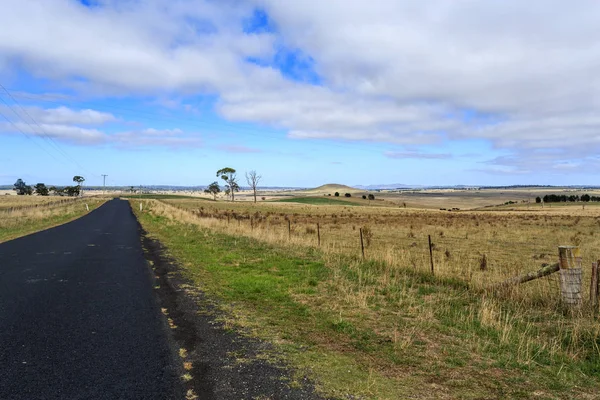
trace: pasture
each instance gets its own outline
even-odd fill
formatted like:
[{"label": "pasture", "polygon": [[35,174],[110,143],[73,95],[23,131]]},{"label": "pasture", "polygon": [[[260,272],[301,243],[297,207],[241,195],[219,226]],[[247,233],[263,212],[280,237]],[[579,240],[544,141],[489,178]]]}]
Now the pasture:
[{"label": "pasture", "polygon": [[90,211],[103,204],[107,200],[100,198],[65,198],[46,196],[0,196],[0,243],[9,240],[68,222],[88,213],[88,207]]},{"label": "pasture", "polygon": [[[278,350],[272,357],[281,357],[318,382],[323,392],[334,397],[361,396],[365,398],[487,398],[498,397],[543,398],[593,398],[598,382],[600,359],[600,328],[587,305],[578,316],[563,313],[557,274],[499,292],[489,290],[496,283],[556,262],[558,245],[578,245],[582,249],[584,272],[584,300],[588,296],[590,263],[600,257],[600,207],[518,205],[518,210],[446,211],[399,206],[357,206],[295,202],[208,202],[203,200],[170,198],[161,200],[143,200],[145,210],[139,213],[138,200],[130,200],[145,230],[160,239],[180,263],[184,274],[204,291],[218,298],[230,318],[224,317],[224,323],[273,342]],[[361,230],[363,234],[364,259],[360,243]],[[429,237],[433,244],[430,258]]]}]

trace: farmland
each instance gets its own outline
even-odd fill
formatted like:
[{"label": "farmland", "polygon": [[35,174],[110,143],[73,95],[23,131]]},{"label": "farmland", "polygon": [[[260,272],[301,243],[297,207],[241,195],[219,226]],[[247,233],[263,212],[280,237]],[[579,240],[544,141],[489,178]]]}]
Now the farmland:
[{"label": "farmland", "polygon": [[[139,213],[138,200],[131,200],[144,229],[164,243],[182,267],[182,274],[222,305],[224,324],[275,343],[277,351],[264,357],[281,357],[318,383],[321,392],[335,397],[360,396],[364,398],[491,398],[495,397],[548,398],[594,398],[598,377],[600,329],[587,307],[578,315],[563,314],[557,277],[552,275],[502,292],[489,291],[493,284],[556,262],[558,245],[579,245],[583,252],[584,282],[589,282],[589,264],[599,257],[600,208],[591,204],[585,207],[569,205],[546,207],[530,203],[468,211],[443,211],[436,209],[398,206],[400,199],[384,200],[394,206],[369,205],[365,200],[360,207],[337,203],[315,205],[305,199],[300,201],[234,202],[181,199],[143,200],[144,211]],[[431,236],[434,274],[432,274],[428,241]],[[463,198],[456,202],[466,208],[470,204]],[[361,230],[363,235],[364,260],[360,244]],[[584,299],[590,285],[584,284]]]},{"label": "farmland", "polygon": [[63,199],[55,197],[37,196],[2,196],[0,199],[0,242],[2,242],[32,233],[68,222],[88,213],[88,208],[91,211],[104,203],[105,199],[98,198],[74,199]]}]

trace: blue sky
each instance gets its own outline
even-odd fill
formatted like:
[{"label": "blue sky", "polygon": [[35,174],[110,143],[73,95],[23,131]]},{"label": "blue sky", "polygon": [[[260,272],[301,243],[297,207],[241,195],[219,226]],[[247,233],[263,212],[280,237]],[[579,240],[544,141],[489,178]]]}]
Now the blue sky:
[{"label": "blue sky", "polygon": [[400,1],[307,1],[286,3],[268,0],[221,2],[200,0],[146,1],[5,0],[0,9],[0,184],[11,184],[19,177],[30,183],[68,184],[73,175],[84,175],[89,185],[99,185],[106,173],[108,185],[205,185],[215,180],[215,171],[226,166],[260,173],[266,186],[315,186],[329,182],[358,185],[402,183],[412,185],[598,184],[594,172],[600,140],[600,118],[596,117],[598,80],[596,68],[600,53],[594,26],[600,11],[595,2],[567,7],[557,2],[546,5],[544,18],[538,17],[539,4],[518,2],[475,4],[434,1],[426,5]]}]

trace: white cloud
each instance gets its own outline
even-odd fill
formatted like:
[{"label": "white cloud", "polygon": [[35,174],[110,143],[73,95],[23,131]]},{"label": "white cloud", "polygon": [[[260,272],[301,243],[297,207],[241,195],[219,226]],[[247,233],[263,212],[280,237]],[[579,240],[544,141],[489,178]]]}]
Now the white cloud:
[{"label": "white cloud", "polygon": [[[197,93],[218,95],[217,111],[227,119],[262,123],[285,129],[292,139],[331,139],[387,142],[406,145],[435,146],[443,139],[484,139],[513,155],[494,160],[496,171],[533,171],[549,168],[569,170],[575,159],[594,156],[600,142],[600,119],[595,114],[600,105],[600,81],[597,70],[600,53],[600,34],[596,27],[600,16],[600,2],[585,0],[573,4],[555,0],[458,1],[436,0],[425,2],[386,0],[361,1],[331,0],[221,2],[176,0],[123,1],[105,0],[92,10],[70,0],[3,0],[0,11],[0,75],[21,65],[37,76],[59,82],[83,92],[158,96],[166,105]],[[275,69],[246,62],[246,58],[270,59],[281,45],[299,49],[313,60],[323,86],[291,81]],[[278,33],[244,34],[241,21],[250,15],[254,5],[263,6],[277,27]],[[566,149],[562,152],[531,156],[544,149]],[[179,141],[185,138],[163,132],[161,137]],[[139,132],[121,137],[147,137]],[[95,115],[84,117],[101,121],[103,116]],[[63,114],[64,122],[77,116]]]},{"label": "white cloud", "polygon": [[[78,125],[99,125],[118,120],[114,115],[92,110],[75,110],[62,107],[55,109],[45,109],[34,107],[25,107],[26,113],[18,107],[0,107],[0,114],[10,116],[10,122],[0,121],[0,134],[17,134],[22,133],[31,138],[50,138],[59,142],[84,146],[107,145],[121,147],[153,147],[160,146],[173,148],[194,147],[202,146],[202,142],[198,134],[186,132],[179,128],[171,129],[162,129],[148,128],[132,131],[120,131],[112,133],[99,129],[91,129]],[[19,117],[9,113],[13,110],[18,113]]]},{"label": "white cloud", "polygon": [[384,155],[389,158],[396,159],[447,159],[452,157],[452,155],[448,153],[425,153],[413,151],[405,152],[395,152],[389,151],[384,153]]}]

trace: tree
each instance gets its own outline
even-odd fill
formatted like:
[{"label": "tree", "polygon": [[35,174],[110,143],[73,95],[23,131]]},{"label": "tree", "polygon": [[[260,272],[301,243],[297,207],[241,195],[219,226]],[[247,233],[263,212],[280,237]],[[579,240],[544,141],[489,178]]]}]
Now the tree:
[{"label": "tree", "polygon": [[85,178],[81,176],[74,176],[72,181],[77,183],[78,191],[77,189],[78,195],[81,194],[82,194],[82,185],[85,180]]},{"label": "tree", "polygon": [[78,186],[68,186],[63,189],[67,196],[75,197],[80,195],[80,186],[76,185]]},{"label": "tree", "polygon": [[23,180],[19,178],[15,183],[14,185],[14,189],[17,193],[17,195],[30,195],[34,192],[33,191],[32,187],[27,185]]},{"label": "tree", "polygon": [[369,194],[368,196],[368,200],[374,200],[375,198],[374,194]]},{"label": "tree", "polygon": [[48,196],[49,194],[49,190],[44,183],[38,183],[34,186],[36,194],[37,194],[41,196]]},{"label": "tree", "polygon": [[231,200],[234,201],[235,197],[235,192],[239,192],[239,186],[237,180],[236,170],[232,168],[226,167],[217,171],[216,176],[224,180],[226,184],[225,186],[226,188],[225,192],[227,195],[231,195]]},{"label": "tree", "polygon": [[366,195],[362,195],[362,199],[367,199],[367,196]]},{"label": "tree", "polygon": [[214,198],[214,200],[216,200],[216,196],[221,192],[221,190],[217,181],[216,181],[212,183],[203,191],[208,194],[212,194]]},{"label": "tree", "polygon": [[335,197],[339,197],[340,193],[339,195],[339,192],[335,192],[334,195]]},{"label": "tree", "polygon": [[589,202],[591,200],[591,196],[587,194],[585,194],[581,196],[581,201],[585,202]]},{"label": "tree", "polygon": [[536,197],[536,203],[541,203],[542,201],[541,197],[537,196],[539,197]]},{"label": "tree", "polygon": [[258,175],[256,171],[252,170],[252,171],[248,172],[245,174],[247,182],[249,186],[253,191],[254,201],[256,204],[257,194],[257,188],[258,184],[262,178],[262,176]]}]

